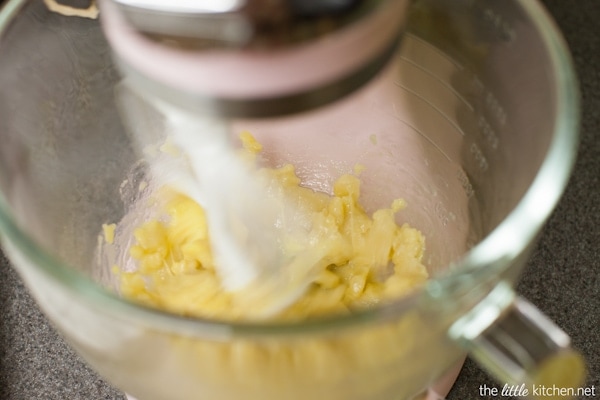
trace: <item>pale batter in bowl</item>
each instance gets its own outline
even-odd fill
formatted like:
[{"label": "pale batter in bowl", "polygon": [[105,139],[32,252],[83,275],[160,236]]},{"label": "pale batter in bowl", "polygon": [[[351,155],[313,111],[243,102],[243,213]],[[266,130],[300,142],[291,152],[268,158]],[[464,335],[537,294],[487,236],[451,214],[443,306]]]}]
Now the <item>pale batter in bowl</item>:
[{"label": "pale batter in bowl", "polygon": [[[324,257],[320,257],[313,283],[300,299],[273,318],[284,320],[296,320],[318,316],[351,312],[356,309],[374,306],[383,301],[400,297],[420,286],[429,276],[422,262],[424,247],[424,239],[420,232],[407,224],[397,225],[394,216],[407,206],[402,199],[394,200],[389,208],[379,209],[369,216],[360,204],[360,165],[355,168],[355,174],[344,174],[334,183],[332,196],[303,187],[290,163],[277,168],[262,168],[259,172],[279,184],[289,199],[293,199],[311,218],[306,238],[283,237],[284,254],[294,254],[309,246],[319,248]],[[183,194],[162,189],[160,196],[165,217],[146,221],[134,231],[135,243],[128,250],[139,266],[135,271],[121,272],[116,268],[121,294],[128,299],[181,315],[232,320],[255,318],[251,304],[243,294],[227,292],[221,286],[210,244],[210,234],[202,206]],[[253,158],[263,148],[247,131],[240,136],[248,158]]]}]

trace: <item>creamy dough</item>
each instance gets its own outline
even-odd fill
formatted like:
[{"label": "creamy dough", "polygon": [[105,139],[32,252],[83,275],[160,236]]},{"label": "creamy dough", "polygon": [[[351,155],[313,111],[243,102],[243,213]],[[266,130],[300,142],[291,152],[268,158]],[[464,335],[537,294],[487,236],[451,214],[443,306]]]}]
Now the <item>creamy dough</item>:
[{"label": "creamy dough", "polygon": [[[291,199],[295,199],[311,216],[311,228],[303,242],[319,246],[327,254],[321,261],[314,281],[303,297],[274,317],[279,320],[296,320],[332,314],[349,313],[357,309],[374,306],[381,302],[402,296],[424,283],[429,275],[421,261],[424,249],[424,239],[420,232],[406,224],[400,226],[395,223],[395,215],[407,206],[403,200],[397,199],[387,208],[378,210],[369,216],[360,205],[360,171],[365,167],[357,166],[354,175],[343,175],[335,183],[332,196],[303,187],[292,166],[288,164],[279,168],[261,169],[260,173],[278,182]],[[184,195],[167,190],[163,192],[165,218],[149,220],[135,230],[135,244],[130,247],[130,254],[138,263],[137,271],[130,272],[117,272],[122,296],[140,303],[181,315],[229,320],[252,319],[252,313],[236,295],[222,290],[215,268],[210,245],[210,237],[204,211],[200,205]],[[240,137],[250,160],[262,150],[262,146],[246,131]],[[296,240],[283,238],[285,252],[293,253],[298,245]]]}]

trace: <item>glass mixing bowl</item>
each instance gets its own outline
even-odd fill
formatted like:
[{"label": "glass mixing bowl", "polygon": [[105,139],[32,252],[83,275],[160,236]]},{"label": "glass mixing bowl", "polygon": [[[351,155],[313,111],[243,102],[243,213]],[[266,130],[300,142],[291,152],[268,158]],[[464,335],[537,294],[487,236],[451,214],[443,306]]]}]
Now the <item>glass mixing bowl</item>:
[{"label": "glass mixing bowl", "polygon": [[365,207],[371,211],[401,196],[409,206],[399,217],[424,233],[427,243],[425,262],[432,278],[422,290],[397,302],[354,314],[300,323],[231,323],[181,317],[143,307],[119,298],[112,289],[110,269],[97,251],[102,224],[123,220],[138,196],[136,189],[144,176],[115,106],[114,87],[120,79],[98,21],[54,15],[40,1],[10,0],[0,12],[0,219],[3,247],[42,308],[72,346],[107,380],[141,400],[210,398],[225,399],[309,398],[320,399],[409,399],[422,394],[469,353],[502,382],[575,386],[584,373],[581,360],[569,347],[568,337],[512,291],[541,227],[561,195],[571,170],[577,144],[578,106],[577,86],[568,52],[553,23],[538,2],[526,1],[418,0],[411,5],[407,31],[397,55],[373,81],[350,96],[318,109],[285,117],[228,121],[233,130],[250,129],[264,144],[274,161],[293,161],[306,185],[327,190],[334,178],[360,164],[367,166],[362,175]]}]

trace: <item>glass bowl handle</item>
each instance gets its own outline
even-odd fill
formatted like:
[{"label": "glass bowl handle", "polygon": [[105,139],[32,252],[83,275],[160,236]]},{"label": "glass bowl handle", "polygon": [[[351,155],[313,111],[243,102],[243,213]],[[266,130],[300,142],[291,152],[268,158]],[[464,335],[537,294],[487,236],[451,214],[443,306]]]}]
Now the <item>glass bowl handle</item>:
[{"label": "glass bowl handle", "polygon": [[502,282],[481,302],[452,325],[449,332],[451,338],[469,351],[471,357],[489,372],[507,390],[515,397],[538,398],[548,398],[548,393],[560,393],[562,398],[569,398],[584,383],[586,372],[584,359],[578,352],[571,348],[569,336],[557,326],[528,301],[516,295],[508,283]]}]

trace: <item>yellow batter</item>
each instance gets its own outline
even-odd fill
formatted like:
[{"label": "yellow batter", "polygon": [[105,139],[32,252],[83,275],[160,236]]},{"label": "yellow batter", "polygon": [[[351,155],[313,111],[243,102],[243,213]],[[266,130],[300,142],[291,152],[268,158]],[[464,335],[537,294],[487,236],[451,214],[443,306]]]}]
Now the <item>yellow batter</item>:
[{"label": "yellow batter", "polygon": [[[308,242],[317,243],[325,253],[314,281],[302,298],[276,316],[279,320],[301,319],[336,313],[347,313],[360,308],[373,306],[382,301],[401,296],[422,284],[429,277],[421,261],[424,249],[424,239],[420,232],[406,224],[399,226],[395,223],[395,214],[406,207],[403,200],[395,200],[388,208],[378,210],[369,216],[360,205],[360,181],[357,175],[343,175],[335,183],[332,196],[302,187],[292,165],[286,165],[281,168],[260,170],[271,179],[276,179],[290,197],[308,211],[312,222]],[[210,237],[204,212],[200,205],[184,195],[170,192],[166,197],[165,218],[148,221],[134,231],[135,243],[130,249],[131,256],[138,261],[139,268],[133,272],[120,272],[120,291],[123,296],[143,304],[183,315],[231,320],[252,318],[252,314],[234,294],[222,290],[214,265],[210,244]],[[248,158],[254,157],[263,148],[247,131],[240,136]],[[295,241],[290,240],[285,251],[293,252]]]}]

